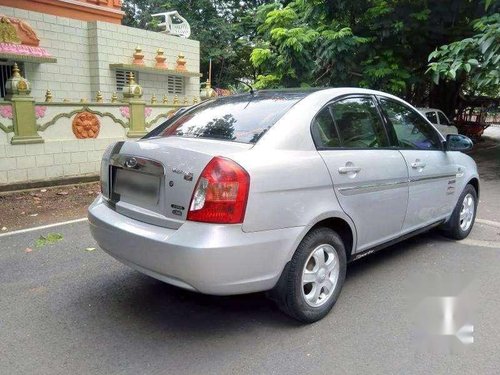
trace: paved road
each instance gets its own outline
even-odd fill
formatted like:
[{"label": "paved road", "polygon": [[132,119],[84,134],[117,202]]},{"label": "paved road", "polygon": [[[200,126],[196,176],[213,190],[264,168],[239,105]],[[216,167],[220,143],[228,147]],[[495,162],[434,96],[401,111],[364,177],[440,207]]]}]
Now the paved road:
[{"label": "paved road", "polygon": [[[0,238],[0,374],[275,374],[418,374],[498,374],[500,370],[500,271],[500,230],[489,221],[500,222],[500,196],[498,166],[498,147],[491,143],[492,148],[474,153],[484,176],[479,217],[487,221],[477,224],[468,240],[458,243],[447,240],[436,233],[422,235],[349,265],[347,280],[339,301],[330,315],[316,324],[303,327],[282,314],[261,294],[233,297],[210,297],[176,289],[125,267],[99,250],[88,252],[85,248],[96,246],[84,222],[50,229],[64,234],[63,241],[26,253],[25,249],[45,230]],[[457,322],[473,325],[473,344],[463,345],[456,337],[420,336],[419,323],[430,332],[432,321],[444,319],[441,309],[435,315],[416,304],[425,296],[458,296],[455,318]],[[427,298],[427,302],[443,299]]]}]

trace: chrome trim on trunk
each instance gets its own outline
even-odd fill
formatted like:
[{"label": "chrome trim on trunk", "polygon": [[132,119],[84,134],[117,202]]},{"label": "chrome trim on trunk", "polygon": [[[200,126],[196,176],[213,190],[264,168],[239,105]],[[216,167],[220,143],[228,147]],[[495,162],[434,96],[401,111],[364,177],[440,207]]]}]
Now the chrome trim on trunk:
[{"label": "chrome trim on trunk", "polygon": [[130,155],[122,154],[115,154],[111,156],[110,165],[128,170],[139,171],[137,172],[159,176],[166,174],[164,167],[160,162],[150,159]]}]

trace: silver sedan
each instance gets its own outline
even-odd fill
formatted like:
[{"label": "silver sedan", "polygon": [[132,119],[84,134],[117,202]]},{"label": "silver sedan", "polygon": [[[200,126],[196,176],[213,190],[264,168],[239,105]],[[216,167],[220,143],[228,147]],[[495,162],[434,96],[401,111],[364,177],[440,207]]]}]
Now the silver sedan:
[{"label": "silver sedan", "polygon": [[157,279],[190,290],[208,294],[227,295],[266,291],[286,313],[303,322],[318,321],[330,311],[338,298],[345,278],[347,263],[416,234],[438,226],[446,236],[459,240],[468,236],[474,223],[479,193],[479,180],[475,162],[462,152],[472,148],[472,142],[464,136],[453,134],[444,138],[423,115],[410,105],[397,97],[377,91],[351,88],[314,90],[262,91],[210,100],[178,112],[139,141],[118,142],[107,149],[102,160],[101,179],[102,193],[88,209],[91,232],[102,249],[125,264]]}]

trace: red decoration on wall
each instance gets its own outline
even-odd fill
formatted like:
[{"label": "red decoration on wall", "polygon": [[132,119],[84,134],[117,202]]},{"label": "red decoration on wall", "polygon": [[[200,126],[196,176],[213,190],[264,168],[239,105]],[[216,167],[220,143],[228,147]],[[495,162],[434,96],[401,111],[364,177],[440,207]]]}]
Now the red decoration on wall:
[{"label": "red decoration on wall", "polygon": [[99,120],[97,116],[89,112],[83,112],[76,115],[72,123],[72,128],[73,132],[78,139],[95,138],[98,136],[100,128],[100,124]]}]

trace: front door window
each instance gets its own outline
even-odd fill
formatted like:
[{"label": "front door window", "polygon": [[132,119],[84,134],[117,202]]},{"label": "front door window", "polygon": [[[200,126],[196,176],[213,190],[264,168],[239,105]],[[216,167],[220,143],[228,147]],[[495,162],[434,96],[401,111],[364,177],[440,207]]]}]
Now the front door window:
[{"label": "front door window", "polygon": [[437,150],[442,150],[441,142],[438,134],[419,114],[410,108],[398,102],[389,99],[381,98],[380,102],[395,133],[397,140],[397,147],[404,149]]}]

